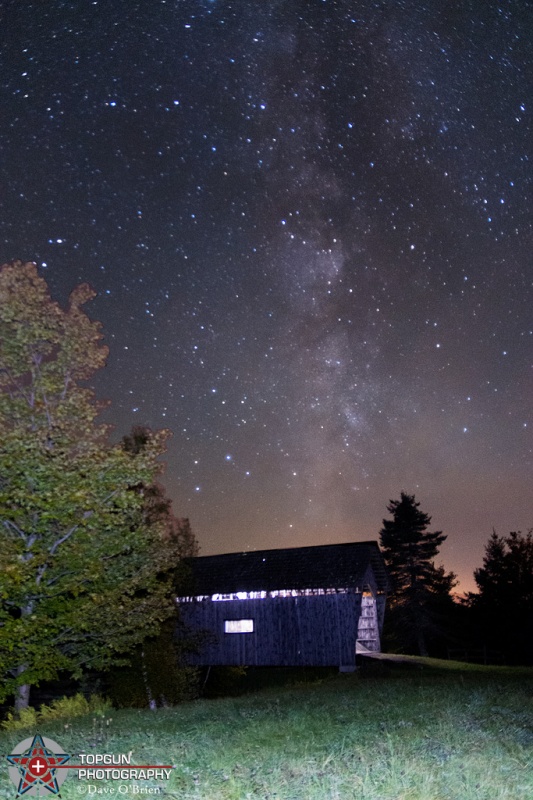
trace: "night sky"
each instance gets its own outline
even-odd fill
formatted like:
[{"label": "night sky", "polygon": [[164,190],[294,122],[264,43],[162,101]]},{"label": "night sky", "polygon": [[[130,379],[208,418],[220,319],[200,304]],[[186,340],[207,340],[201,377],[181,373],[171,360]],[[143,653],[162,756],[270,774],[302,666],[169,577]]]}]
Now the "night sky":
[{"label": "night sky", "polygon": [[1,46],[0,189],[1,263],[17,258],[35,261],[62,304],[75,284],[88,280],[99,294],[86,311],[102,322],[110,354],[107,368],[94,379],[98,395],[113,402],[106,415],[121,436],[135,423],[173,430],[164,482],[178,516],[189,516],[203,554],[377,539],[388,501],[413,492],[435,528],[449,534],[438,559],[469,588],[494,525],[499,534],[532,527],[533,253],[533,2],[480,0],[383,2],[335,0],[6,0],[0,13]]}]

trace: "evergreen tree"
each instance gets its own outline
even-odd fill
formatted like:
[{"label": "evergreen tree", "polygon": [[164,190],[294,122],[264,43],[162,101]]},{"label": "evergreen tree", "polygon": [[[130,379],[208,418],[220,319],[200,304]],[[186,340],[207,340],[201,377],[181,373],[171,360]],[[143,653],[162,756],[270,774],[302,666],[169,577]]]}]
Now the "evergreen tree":
[{"label": "evergreen tree", "polygon": [[512,532],[507,536],[500,536],[493,532],[487,543],[482,567],[475,571],[474,576],[479,592],[469,594],[468,599],[478,629],[481,633],[484,645],[503,653],[508,661],[523,663],[533,663],[533,529],[526,534]]},{"label": "evergreen tree", "polygon": [[87,317],[81,307],[95,295],[88,285],[78,286],[71,294],[66,311],[51,300],[46,283],[39,275],[34,264],[17,262],[0,267],[0,702],[14,693],[18,710],[28,704],[30,685],[55,678],[62,669],[77,677],[85,669],[106,669],[158,628],[159,623],[173,613],[172,570],[180,558],[180,549],[163,524],[148,524],[143,487],[153,486],[160,469],[157,460],[164,450],[167,431],[146,434],[145,446],[136,453],[109,441],[109,428],[95,421],[102,406],[85,383],[105,363],[108,348],[102,347],[100,325]]},{"label": "evergreen tree", "polygon": [[446,537],[441,531],[431,532],[427,530],[431,522],[431,517],[419,510],[420,503],[415,502],[414,496],[401,492],[401,500],[391,500],[387,508],[393,519],[384,521],[380,536],[381,549],[387,566],[392,587],[389,610],[387,617],[387,629],[392,630],[396,645],[427,656],[429,643],[440,637],[444,633],[446,619],[453,605],[450,593],[455,583],[454,573],[446,573],[443,567],[436,567],[433,561]]}]

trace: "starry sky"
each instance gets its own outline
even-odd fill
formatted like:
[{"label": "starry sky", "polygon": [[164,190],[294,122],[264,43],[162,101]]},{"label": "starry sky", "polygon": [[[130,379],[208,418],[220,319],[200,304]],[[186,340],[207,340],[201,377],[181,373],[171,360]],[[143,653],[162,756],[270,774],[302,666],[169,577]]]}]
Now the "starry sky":
[{"label": "starry sky", "polygon": [[407,490],[448,536],[437,561],[460,575],[460,589],[469,589],[493,527],[501,534],[532,527],[533,253],[532,220],[533,158],[533,3],[522,0],[360,0],[50,0],[46,2],[7,0],[1,8],[0,260],[34,260],[62,304],[75,284],[88,280],[99,295],[86,310],[103,324],[110,355],[107,368],[94,378],[98,395],[113,402],[106,415],[121,436],[135,423],[172,429],[164,482],[178,516],[189,516],[203,554],[376,539],[389,501]]}]

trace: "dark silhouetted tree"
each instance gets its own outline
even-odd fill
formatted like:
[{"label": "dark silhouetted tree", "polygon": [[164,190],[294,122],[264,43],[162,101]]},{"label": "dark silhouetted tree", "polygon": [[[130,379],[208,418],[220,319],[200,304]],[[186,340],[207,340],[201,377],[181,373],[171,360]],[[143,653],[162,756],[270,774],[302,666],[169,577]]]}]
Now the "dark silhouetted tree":
[{"label": "dark silhouetted tree", "polygon": [[441,531],[428,532],[431,517],[419,510],[420,503],[415,502],[414,496],[401,492],[401,500],[391,500],[387,508],[393,519],[383,521],[383,527],[380,533],[380,544],[390,577],[392,588],[388,612],[386,618],[388,632],[395,645],[407,651],[427,655],[429,646],[445,635],[447,619],[453,608],[452,589],[455,584],[455,574],[445,572],[444,568],[435,566],[434,561],[440,546],[447,538]]},{"label": "dark silhouetted tree", "polygon": [[526,534],[512,532],[507,536],[500,536],[493,532],[487,543],[482,567],[475,571],[474,576],[479,592],[468,594],[468,602],[485,646],[503,653],[509,662],[522,663],[533,663],[533,529]]}]

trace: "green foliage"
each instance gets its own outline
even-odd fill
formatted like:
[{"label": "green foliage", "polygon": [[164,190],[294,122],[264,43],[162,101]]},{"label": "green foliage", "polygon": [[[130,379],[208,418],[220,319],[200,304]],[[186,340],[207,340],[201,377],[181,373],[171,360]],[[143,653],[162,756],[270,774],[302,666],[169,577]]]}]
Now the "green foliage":
[{"label": "green foliage", "polygon": [[455,583],[455,574],[445,572],[444,567],[436,567],[433,560],[447,537],[440,532],[428,532],[431,517],[419,510],[420,503],[415,502],[415,497],[402,492],[400,500],[391,500],[387,508],[393,516],[393,520],[383,520],[383,527],[380,533],[380,544],[392,584],[390,607],[386,616],[386,634],[394,643],[394,647],[427,655],[429,640],[441,637],[444,632],[447,617],[451,617],[453,605],[450,593]]},{"label": "green foliage", "polygon": [[115,706],[122,707],[163,707],[194,699],[199,695],[199,669],[182,664],[181,653],[185,643],[176,640],[176,620],[171,617],[162,627],[159,636],[150,638],[137,647],[131,661],[131,665],[112,670],[109,676],[109,694]]},{"label": "green foliage", "polygon": [[38,724],[38,710],[30,706],[29,706],[20,709],[18,713],[14,714],[8,711],[6,719],[1,723],[1,727],[6,730],[13,731],[27,728],[36,729]]},{"label": "green foliage", "polygon": [[87,700],[81,693],[71,697],[65,697],[55,700],[49,705],[42,704],[38,710],[32,707],[22,708],[18,714],[8,712],[6,720],[2,722],[1,727],[8,731],[14,731],[26,728],[36,729],[41,723],[58,720],[66,720],[91,714],[102,715],[111,708],[111,702],[98,695],[93,695]]},{"label": "green foliage", "polygon": [[84,669],[105,669],[118,662],[173,612],[172,576],[183,549],[178,537],[169,535],[166,518],[147,518],[145,489],[154,485],[168,433],[145,431],[143,446],[133,449],[109,442],[109,428],[95,422],[102,405],[84,384],[105,362],[108,348],[102,347],[100,325],[87,317],[80,307],[95,295],[87,285],[78,286],[72,293],[66,311],[51,299],[45,281],[38,275],[35,265],[17,262],[0,268],[0,702],[15,692],[17,709],[28,704],[29,685],[55,678],[61,669],[79,677]]}]

